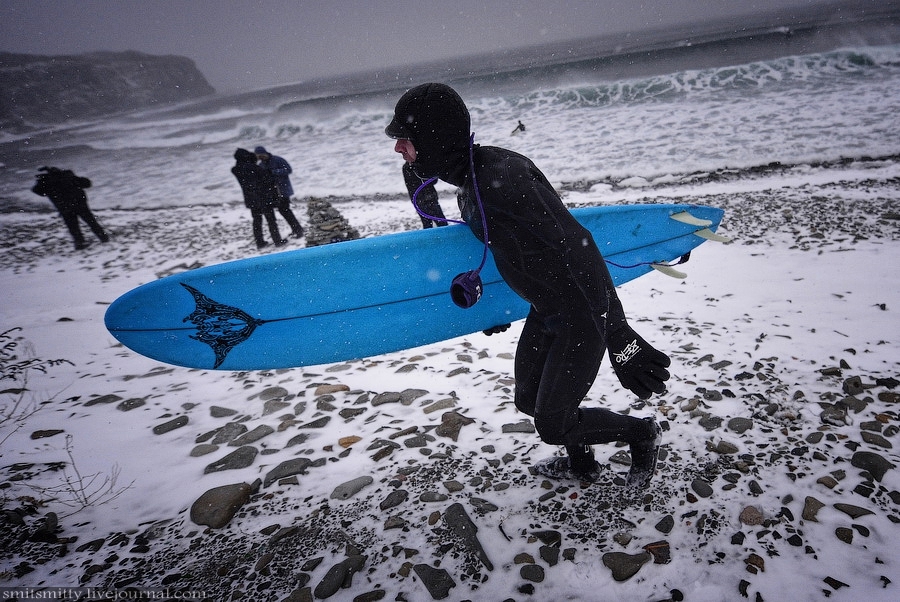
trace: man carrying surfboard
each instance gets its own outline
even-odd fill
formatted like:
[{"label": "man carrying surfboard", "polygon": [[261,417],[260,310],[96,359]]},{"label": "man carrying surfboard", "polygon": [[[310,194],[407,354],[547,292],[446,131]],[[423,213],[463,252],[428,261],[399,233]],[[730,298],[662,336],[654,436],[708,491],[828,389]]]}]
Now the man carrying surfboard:
[{"label": "man carrying surfboard", "polygon": [[552,458],[535,466],[547,476],[596,481],[600,473],[590,445],[620,441],[629,443],[632,461],[626,480],[628,487],[647,488],[655,470],[662,431],[652,418],[641,419],[594,407],[581,407],[607,350],[619,382],[642,399],[664,392],[670,359],[650,345],[629,327],[604,260],[590,233],[574,219],[542,172],[526,157],[503,148],[474,145],[468,109],[454,89],[439,83],[426,83],[408,90],[399,100],[385,134],[396,140],[395,148],[422,179],[438,178],[458,187],[458,202],[463,218],[475,236],[490,248],[498,270],[508,286],[531,305],[519,340],[515,363],[515,407],[532,417],[543,442],[564,446],[568,456]]}]

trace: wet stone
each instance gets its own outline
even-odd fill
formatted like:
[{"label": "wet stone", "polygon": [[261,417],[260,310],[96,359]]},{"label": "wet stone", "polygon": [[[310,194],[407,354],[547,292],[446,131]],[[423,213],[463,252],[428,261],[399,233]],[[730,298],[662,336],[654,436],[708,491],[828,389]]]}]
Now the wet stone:
[{"label": "wet stone", "polygon": [[227,444],[233,446],[239,446],[248,445],[257,441],[275,432],[273,428],[268,425],[259,425],[251,431],[247,432]]},{"label": "wet stone", "polygon": [[750,526],[755,526],[762,525],[764,517],[760,510],[753,506],[747,506],[739,513],[739,519],[741,523]]},{"label": "wet stone", "polygon": [[158,425],[152,429],[154,434],[159,435],[167,433],[184,426],[188,423],[188,416],[182,415],[162,424]]},{"label": "wet stone", "polygon": [[502,427],[502,433],[527,433],[532,434],[536,432],[535,428],[532,422],[528,419],[524,419],[519,422],[511,424],[504,424]]},{"label": "wet stone", "polygon": [[56,435],[64,433],[65,431],[61,429],[48,429],[44,430],[39,430],[35,431],[30,435],[30,439],[35,440],[39,439],[52,437]]},{"label": "wet stone", "polygon": [[845,527],[837,527],[835,533],[837,539],[847,544],[852,544],[853,538],[853,530],[849,528]]},{"label": "wet stone", "polygon": [[401,401],[401,397],[400,393],[396,392],[384,392],[376,395],[371,401],[371,405],[376,407],[382,405],[392,403],[398,403]]},{"label": "wet stone", "polygon": [[122,401],[122,398],[116,395],[112,394],[100,396],[90,400],[85,403],[85,407],[89,407],[97,405],[102,405]]},{"label": "wet stone", "polygon": [[636,574],[644,564],[651,560],[652,556],[649,552],[645,551],[637,554],[629,554],[622,552],[611,552],[605,553],[602,557],[602,562],[611,572],[614,579],[619,582],[628,580]]},{"label": "wet stone", "polygon": [[252,464],[258,454],[258,450],[254,447],[250,446],[245,446],[237,449],[219,460],[208,465],[204,470],[204,474],[226,470],[246,468]]},{"label": "wet stone", "polygon": [[543,582],[545,577],[544,569],[540,566],[535,564],[527,564],[521,567],[520,572],[521,577],[527,581],[538,583]]},{"label": "wet stone", "polygon": [[146,402],[140,398],[130,398],[120,403],[115,407],[122,412],[128,411],[144,406]]},{"label": "wet stone", "polygon": [[864,430],[860,432],[863,441],[869,444],[888,449],[893,447],[890,442],[879,434]]},{"label": "wet stone", "polygon": [[666,515],[655,525],[655,529],[660,532],[664,534],[669,534],[674,527],[674,517],[671,515]]},{"label": "wet stone", "polygon": [[701,479],[696,479],[692,481],[691,486],[692,490],[699,496],[703,498],[708,498],[713,494],[713,490],[710,484],[705,481]]},{"label": "wet stone", "polygon": [[268,487],[272,483],[284,478],[305,473],[312,463],[310,459],[303,457],[284,461],[269,472],[264,479],[264,487]]},{"label": "wet stone", "polygon": [[441,418],[441,424],[435,430],[436,435],[449,438],[456,442],[462,427],[474,423],[474,420],[464,416],[456,412],[445,412]]},{"label": "wet stone", "polygon": [[352,497],[365,487],[375,482],[371,476],[362,476],[337,486],[330,495],[332,499],[346,500]]},{"label": "wet stone", "polygon": [[835,503],[834,508],[846,514],[854,519],[864,516],[874,514],[872,511],[855,505],[843,503]]},{"label": "wet stone", "polygon": [[383,511],[398,506],[407,500],[409,496],[408,491],[401,489],[397,489],[388,494],[388,496],[381,502],[379,507]]},{"label": "wet stone", "polygon": [[804,521],[808,521],[817,522],[817,514],[820,509],[824,507],[825,504],[812,496],[806,496],[804,503],[804,507],[801,515]]},{"label": "wet stone", "polygon": [[862,451],[864,452],[855,452],[851,458],[851,462],[852,466],[859,468],[868,472],[878,481],[882,480],[887,470],[894,468],[894,464],[889,461],[882,456],[876,453]]},{"label": "wet stone", "polygon": [[223,418],[235,415],[238,412],[235,410],[214,405],[210,407],[210,415],[215,418]]},{"label": "wet stone", "polygon": [[426,588],[434,600],[441,600],[447,598],[451,589],[457,585],[449,573],[444,568],[435,568],[425,564],[417,564],[412,568],[416,574]]},{"label": "wet stone", "polygon": [[753,421],[747,418],[737,417],[729,420],[727,424],[727,429],[738,434],[742,434],[753,427]]},{"label": "wet stone", "polygon": [[247,426],[241,423],[231,422],[221,428],[214,437],[211,443],[217,445],[226,444],[233,440],[238,436],[244,433],[248,430]]},{"label": "wet stone", "polygon": [[198,457],[212,453],[219,449],[219,445],[207,444],[201,444],[196,446],[191,450],[190,455],[192,457]]}]

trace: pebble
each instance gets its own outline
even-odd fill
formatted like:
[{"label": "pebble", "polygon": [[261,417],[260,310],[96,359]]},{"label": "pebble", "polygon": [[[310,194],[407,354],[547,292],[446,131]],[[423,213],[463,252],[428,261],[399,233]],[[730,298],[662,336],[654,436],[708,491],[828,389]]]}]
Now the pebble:
[{"label": "pebble", "polygon": [[339,485],[332,491],[331,498],[332,499],[346,500],[354,496],[367,486],[372,484],[374,480],[371,476],[365,475],[346,482]]}]

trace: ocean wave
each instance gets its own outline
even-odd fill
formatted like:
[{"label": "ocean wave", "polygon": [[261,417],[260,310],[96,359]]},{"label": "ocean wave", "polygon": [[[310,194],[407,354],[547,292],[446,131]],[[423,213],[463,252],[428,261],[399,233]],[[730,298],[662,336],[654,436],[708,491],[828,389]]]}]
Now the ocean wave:
[{"label": "ocean wave", "polygon": [[758,89],[769,85],[806,83],[814,86],[832,83],[837,78],[870,76],[882,71],[896,74],[900,69],[900,45],[883,47],[851,48],[810,55],[786,57],[774,60],[752,62],[747,64],[706,69],[687,70],[669,74],[627,80],[561,87],[549,90],[539,90],[524,95],[507,97],[507,101],[516,108],[557,105],[563,108],[598,107],[662,99],[666,100],[677,96],[700,95],[720,90]]}]

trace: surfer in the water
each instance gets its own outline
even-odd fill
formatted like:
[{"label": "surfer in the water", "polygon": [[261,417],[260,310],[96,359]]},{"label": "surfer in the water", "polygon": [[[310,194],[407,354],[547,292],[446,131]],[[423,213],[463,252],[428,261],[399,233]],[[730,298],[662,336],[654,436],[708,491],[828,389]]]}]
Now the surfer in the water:
[{"label": "surfer in the water", "polygon": [[607,350],[620,383],[642,399],[664,392],[670,359],[641,338],[628,324],[606,265],[590,233],[573,218],[542,172],[528,158],[506,149],[472,144],[469,110],[453,88],[432,82],[408,90],[399,100],[385,134],[396,140],[395,148],[423,179],[435,177],[458,187],[458,202],[463,218],[477,238],[484,242],[486,233],[497,268],[509,287],[532,305],[518,343],[515,364],[515,405],[532,418],[543,442],[564,446],[569,455],[541,463],[537,470],[549,476],[568,476],[595,482],[600,474],[590,445],[620,441],[629,443],[632,460],[626,483],[632,487],[645,488],[654,474],[661,430],[653,418],[640,419],[595,407],[581,407]]}]

